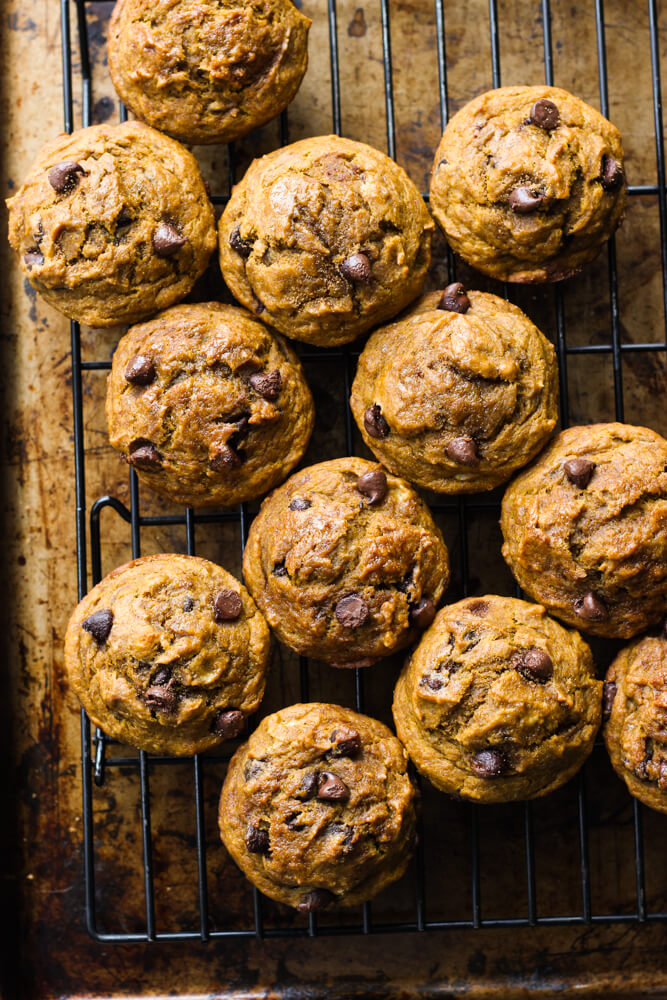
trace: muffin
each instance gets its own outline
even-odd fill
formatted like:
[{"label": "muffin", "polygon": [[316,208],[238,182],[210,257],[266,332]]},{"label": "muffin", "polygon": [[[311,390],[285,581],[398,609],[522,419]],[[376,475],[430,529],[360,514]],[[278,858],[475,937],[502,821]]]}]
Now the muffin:
[{"label": "muffin", "polygon": [[448,554],[440,532],[423,502],[407,483],[384,472],[379,466],[358,458],[340,458],[300,470],[266,499],[251,526],[244,555],[245,583],[280,641],[297,652],[343,667],[365,666],[408,645],[432,620],[449,578]]},{"label": "muffin", "polygon": [[416,827],[416,794],[407,772],[408,759],[399,742],[382,723],[337,705],[312,703],[293,705],[265,718],[230,762],[220,799],[219,824],[223,844],[250,881],[267,896],[307,913],[330,905],[353,906],[368,900],[403,874],[413,849]]},{"label": "muffin", "polygon": [[651,808],[667,814],[667,628],[660,635],[643,638],[624,648],[609,667],[604,687],[604,738],[613,767],[632,795]]},{"label": "muffin", "polygon": [[371,146],[334,136],[305,139],[255,160],[234,190],[219,223],[220,265],[229,288],[241,303],[290,338],[324,346],[342,345],[398,312],[420,293],[430,261],[430,247],[433,225],[421,196],[404,171],[393,161]]},{"label": "muffin", "polygon": [[141,123],[132,121],[117,125],[102,124],[57,137],[43,149],[22,187],[9,202],[9,242],[19,255],[24,275],[47,302],[70,318],[99,328],[137,321],[184,298],[205,269],[216,244],[215,217],[194,157],[182,145]]},{"label": "muffin", "polygon": [[269,628],[244,587],[229,573],[205,559],[175,554],[145,556],[114,570],[86,595],[70,618],[65,641],[65,665],[69,681],[91,720],[110,737],[146,751],[174,755],[192,755],[240,735],[247,715],[255,711],[263,696],[270,649]]},{"label": "muffin", "polygon": [[487,596],[467,599],[442,609],[403,669],[395,689],[393,710],[397,733],[419,771],[443,792],[484,803],[503,802],[536,798],[555,790],[577,772],[591,751],[600,724],[602,683],[595,679],[591,651],[577,633],[565,629],[546,615],[543,607],[511,598]]},{"label": "muffin", "polygon": [[661,619],[667,610],[667,441],[650,429],[614,423],[569,428],[558,435],[544,453],[509,485],[502,502],[501,525],[504,538],[503,555],[522,588],[554,615],[588,633],[628,639]]},{"label": "muffin", "polygon": [[558,370],[553,347],[519,308],[492,294],[468,291],[458,282],[442,291],[425,295],[412,310],[390,325],[374,332],[361,353],[349,403],[366,445],[387,468],[419,486],[441,493],[467,493],[493,489],[536,455],[554,430],[558,417]]},{"label": "muffin", "polygon": [[287,0],[253,0],[252,4],[229,0],[117,0],[109,26],[108,53],[109,70],[118,95],[139,119],[185,143],[220,143],[239,138],[278,115],[295,96],[307,67],[307,38],[311,22]]},{"label": "muffin", "polygon": [[107,387],[107,420],[111,445],[123,453],[149,487],[179,503],[195,506],[229,505],[259,497],[283,480],[303,455],[314,423],[313,401],[296,356],[281,337],[272,333],[244,310],[216,303],[175,306],[142,324],[132,327],[118,345]]},{"label": "muffin", "polygon": [[430,206],[452,249],[477,269],[497,279],[515,282],[541,282],[565,279],[591,262],[622,221],[626,196],[621,138],[617,129],[593,108],[566,91],[542,85],[533,87],[504,87],[484,93],[465,105],[448,123],[435,156],[430,189]]}]

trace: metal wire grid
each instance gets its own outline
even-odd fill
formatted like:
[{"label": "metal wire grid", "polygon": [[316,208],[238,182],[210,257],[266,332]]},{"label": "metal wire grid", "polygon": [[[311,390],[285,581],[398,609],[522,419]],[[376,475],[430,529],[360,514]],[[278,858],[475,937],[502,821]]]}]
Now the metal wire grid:
[{"label": "metal wire grid", "polygon": [[[478,806],[468,805],[471,861],[470,915],[456,920],[428,920],[426,914],[424,840],[422,830],[416,852],[414,920],[373,923],[371,903],[363,904],[360,924],[320,924],[312,913],[303,926],[264,927],[261,894],[253,888],[253,927],[212,930],[208,902],[203,777],[206,761],[220,761],[229,757],[195,756],[192,760],[198,875],[199,927],[183,931],[156,930],[150,799],[150,769],[182,763],[184,759],[150,755],[140,750],[137,755],[107,758],[104,751],[111,741],[98,729],[92,735],[90,720],[81,711],[81,746],[86,920],[89,933],[102,943],[334,935],[615,922],[667,921],[667,912],[650,911],[646,905],[642,806],[633,799],[634,854],[636,899],[633,913],[596,913],[592,912],[586,784],[583,770],[577,778],[578,840],[581,903],[579,912],[539,916],[537,907],[532,803],[517,805],[523,812],[526,894],[526,916],[489,919],[482,916]],[[93,785],[103,785],[107,767],[129,768],[139,772],[145,902],[145,931],[141,933],[113,933],[97,929],[93,811]],[[244,503],[235,511],[204,513],[187,508],[183,514],[150,516],[140,514],[138,480],[134,470],[130,470],[130,508],[110,495],[97,499],[90,511],[92,585],[101,579],[100,516],[110,506],[130,527],[133,559],[141,554],[141,528],[159,525],[184,525],[187,554],[195,554],[195,525],[229,522],[238,524],[242,550],[245,544],[249,517]],[[624,352],[667,351],[667,342],[621,343],[615,246],[613,237],[607,244],[611,342],[603,344],[567,345],[563,284],[553,285],[560,378],[561,421],[564,428],[569,422],[567,366],[568,356],[591,353],[612,355],[616,420],[624,420],[622,365]],[[71,322],[71,332],[78,592],[79,600],[87,591],[87,516],[85,504],[85,457],[83,427],[83,373],[109,370],[110,361],[82,361],[79,324]],[[629,186],[629,196],[656,195],[659,208],[661,265],[664,313],[667,318],[667,229],[663,119],[656,0],[647,0],[650,36],[657,184]],[[76,19],[81,70],[82,126],[91,124],[92,80],[86,8],[94,0],[61,0],[62,59],[65,131],[73,130],[73,102],[70,16],[73,8]],[[395,157],[395,124],[390,31],[390,0],[379,0],[383,53],[387,152]],[[460,538],[460,566],[464,596],[468,591],[467,510],[499,508],[494,499],[460,497],[456,500],[431,505],[436,512],[457,512]],[[326,0],[328,13],[333,131],[341,135],[341,119],[336,0]],[[436,26],[440,113],[443,129],[448,119],[445,0],[434,0]],[[608,116],[608,85],[603,0],[591,0],[595,13],[600,104],[603,115]],[[333,358],[344,359],[345,397],[349,394],[357,352],[347,348],[331,351],[312,349],[300,353],[302,360],[327,363]],[[550,0],[535,0],[542,17],[545,84],[554,84]],[[502,85],[497,0],[488,0],[493,87]],[[303,702],[309,699],[308,660],[300,658],[300,695]],[[364,672],[355,670],[355,708],[364,711]],[[350,410],[346,408],[346,448],[353,453],[353,428]],[[280,144],[289,142],[287,112],[280,115]],[[235,180],[234,146],[228,146],[229,187]],[[448,254],[450,280],[455,280],[455,259]],[[225,204],[225,195],[212,195],[213,203]]]}]

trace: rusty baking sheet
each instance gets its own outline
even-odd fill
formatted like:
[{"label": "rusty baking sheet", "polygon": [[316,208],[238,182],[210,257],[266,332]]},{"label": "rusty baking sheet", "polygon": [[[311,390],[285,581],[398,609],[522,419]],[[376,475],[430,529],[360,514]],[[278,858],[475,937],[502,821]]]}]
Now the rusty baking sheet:
[{"label": "rusty baking sheet", "polygon": [[[200,839],[206,846],[207,905],[203,908],[192,763],[148,767],[155,934],[194,934],[194,939],[130,943],[96,940],[86,926],[86,887],[96,935],[147,935],[139,767],[106,766],[102,787],[92,782],[88,881],[84,880],[79,712],[62,679],[62,637],[76,594],[70,337],[67,323],[29,292],[11,262],[3,269],[5,458],[7,692],[5,734],[15,812],[6,814],[3,832],[6,884],[3,998],[154,996],[299,997],[549,996],[575,986],[584,996],[667,996],[664,925],[642,920],[666,905],[665,818],[633,806],[599,748],[578,781],[539,803],[478,809],[450,801],[425,785],[423,855],[399,883],[362,912],[322,917],[323,931],[337,923],[352,936],[270,937],[309,931],[303,918],[262,900],[260,941],[251,890],[217,841],[214,813],[225,761],[205,759],[200,769]],[[629,181],[635,192],[611,262],[605,254],[581,276],[557,287],[508,290],[559,348],[570,423],[621,417],[667,433],[665,351],[627,348],[665,339],[660,217],[653,98],[665,33],[654,3],[473,0],[373,0],[361,6],[339,0],[303,0],[302,8],[313,20],[310,70],[287,116],[235,145],[232,165],[239,177],[253,157],[277,144],[334,129],[393,152],[424,192],[443,115],[493,84],[541,82],[550,68],[554,80],[600,108],[602,98],[625,139]],[[55,0],[6,2],[2,24],[5,193],[15,188],[43,141],[62,128],[59,3]],[[459,508],[438,514],[455,569],[447,600],[456,600],[464,591],[512,593],[512,582],[500,556],[497,510],[470,501],[463,546]],[[93,502],[107,493],[132,508],[127,472],[107,444],[103,411],[104,371],[90,370],[81,375],[87,523]],[[341,454],[348,448],[344,380],[354,363],[354,348],[333,360],[305,362],[319,417],[306,463]],[[386,721],[400,661],[392,660],[355,678],[312,663],[308,672],[308,697],[356,704]],[[185,550],[188,543],[240,576],[239,522],[220,523],[156,524],[141,529],[142,552]],[[104,43],[111,2],[84,2],[92,68],[92,121],[114,119],[120,111],[106,72]],[[131,527],[112,509],[99,509],[99,566],[87,567],[104,573],[131,556]],[[301,668],[286,650],[278,651],[263,712],[303,697]],[[228,150],[196,149],[213,190],[225,196],[230,180]],[[82,361],[108,361],[119,331],[82,331]],[[74,125],[82,124],[80,51],[76,34],[76,3],[71,0]],[[138,501],[142,517],[183,514],[144,491]],[[437,242],[431,285],[448,281],[446,247]],[[210,273],[196,293],[202,299],[226,295],[218,274]],[[456,927],[397,933],[357,933],[395,925]],[[333,14],[338,52],[338,89],[329,58]],[[254,936],[199,941],[204,936],[242,928]],[[459,266],[457,276],[479,288],[494,285]],[[603,670],[615,644],[596,643],[596,659]],[[605,913],[621,918],[618,923],[585,921]],[[539,923],[560,916],[572,924]],[[110,746],[109,758],[127,751]]]}]

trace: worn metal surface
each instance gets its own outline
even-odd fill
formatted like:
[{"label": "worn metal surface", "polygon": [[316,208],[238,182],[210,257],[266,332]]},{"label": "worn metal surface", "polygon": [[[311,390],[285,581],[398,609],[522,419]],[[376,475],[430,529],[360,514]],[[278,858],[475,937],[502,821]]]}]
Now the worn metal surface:
[{"label": "worn metal surface", "polygon": [[[25,287],[2,244],[2,337],[4,562],[2,730],[8,779],[2,833],[4,1000],[123,996],[294,997],[553,996],[574,987],[581,996],[667,996],[664,925],[567,927],[321,939],[124,946],[99,945],[88,936],[83,922],[78,710],[62,679],[62,638],[76,595],[69,325]],[[14,189],[42,143],[61,128],[59,4],[54,0],[6,0],[1,9],[3,193]],[[440,133],[434,11],[431,0],[391,3],[398,157],[424,191],[428,167]],[[648,19],[642,0],[606,0],[610,114],[625,136],[630,183],[656,183]],[[144,929],[136,775],[115,771],[95,797],[98,914],[106,929]],[[158,922],[163,929],[195,926],[197,901],[189,770],[176,766],[152,778]],[[343,132],[385,148],[384,91],[379,2],[338,3]],[[589,764],[591,874],[595,910],[631,910],[635,906],[631,808],[601,751]],[[664,335],[657,200],[635,197],[617,242],[622,339],[651,341]],[[426,791],[427,907],[431,918],[470,914],[468,815],[465,808]],[[575,795],[571,787],[534,806],[539,914],[580,911]],[[525,876],[519,812],[495,807],[484,812],[481,825],[483,916],[525,914]],[[492,82],[486,0],[445,2],[448,77],[452,111]],[[553,0],[554,80],[599,107],[593,3]],[[533,83],[543,79],[542,25],[536,0],[504,0],[498,3],[502,83]],[[310,72],[289,114],[291,140],[332,129],[325,0],[304,0],[303,8],[313,19]],[[251,918],[249,889],[216,841],[214,806],[224,768],[213,764],[205,770],[211,912],[219,927]],[[127,500],[127,472],[107,444],[102,408],[104,377],[94,372],[85,378],[88,504],[107,491]],[[605,256],[564,289],[569,343],[609,342],[609,300]],[[624,366],[625,418],[667,432],[664,354],[631,354]],[[569,359],[570,421],[614,418],[611,358],[588,355]],[[343,448],[343,394],[334,366],[309,366],[319,417],[308,459],[332,456]],[[499,555],[499,533],[493,516],[478,514],[471,519],[469,542],[476,591],[510,592],[511,582]],[[664,909],[667,896],[664,818],[644,813],[649,906]],[[104,34],[110,3],[90,3],[97,120],[118,113],[104,65]],[[198,550],[239,574],[241,556],[235,531],[197,529]],[[386,720],[398,662],[370,670],[366,678],[367,711]],[[269,710],[298,698],[298,674],[284,652],[275,663],[265,707]],[[554,290],[518,290],[514,298],[551,337],[555,337]],[[104,513],[103,571],[129,557],[129,530],[112,512]],[[352,679],[323,668],[311,673],[311,696],[353,702]],[[373,908],[377,918],[412,912],[410,875]],[[144,552],[184,548],[182,530],[158,529],[143,535]],[[215,190],[227,184],[226,152],[206,149],[201,157]],[[239,168],[259,151],[277,144],[276,124],[239,146]],[[86,333],[85,357],[110,355],[117,332]],[[457,566],[457,520],[445,517],[441,523]],[[443,244],[437,244],[434,283],[446,277]],[[267,904],[267,925],[293,918]],[[168,509],[145,493],[142,510]],[[611,648],[600,644],[597,662],[604,669]],[[449,596],[455,600],[462,582],[455,578]],[[664,16],[659,41],[666,46]]]}]

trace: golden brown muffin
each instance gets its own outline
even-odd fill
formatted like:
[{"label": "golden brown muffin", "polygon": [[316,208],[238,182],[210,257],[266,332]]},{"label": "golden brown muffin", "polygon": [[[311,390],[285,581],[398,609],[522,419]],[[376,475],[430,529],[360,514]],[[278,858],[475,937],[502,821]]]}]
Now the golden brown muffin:
[{"label": "golden brown muffin", "polygon": [[504,87],[484,93],[465,105],[448,123],[435,156],[431,182],[430,205],[452,248],[474,267],[498,279],[516,282],[554,281],[568,277],[592,261],[622,220],[626,197],[621,138],[617,129],[593,108],[566,91],[544,85],[531,87]]},{"label": "golden brown muffin", "polygon": [[569,428],[558,435],[544,453],[508,487],[502,502],[501,527],[505,541],[502,552],[521,587],[551,613],[581,630],[610,637],[629,638],[661,619],[667,609],[667,441],[650,429],[614,423]]},{"label": "golden brown muffin", "polygon": [[300,470],[265,500],[251,527],[244,555],[245,583],[280,640],[295,651],[340,666],[365,666],[409,644],[432,620],[449,578],[448,551],[426,505],[405,481],[386,474],[379,466],[358,458],[340,458]]},{"label": "golden brown muffin", "polygon": [[184,298],[204,271],[216,244],[215,217],[194,157],[178,143],[139,122],[96,125],[57,138],[45,146],[19,192],[9,200],[9,242],[20,255],[23,274],[46,301],[68,317],[90,325],[102,327],[135,322]]},{"label": "golden brown muffin", "polygon": [[361,353],[349,403],[366,445],[388,469],[418,485],[441,493],[466,493],[493,489],[537,454],[551,434],[558,420],[558,370],[553,346],[518,307],[492,294],[466,291],[460,282],[427,295],[409,312],[390,325],[374,332]]},{"label": "golden brown muffin", "polygon": [[368,900],[403,874],[413,849],[416,826],[416,794],[407,772],[407,755],[388,728],[377,721],[336,705],[314,703],[293,705],[265,718],[230,762],[220,799],[219,826],[225,847],[250,881],[265,895],[308,913],[330,905],[353,906]]},{"label": "golden brown muffin", "polygon": [[288,345],[242,309],[215,303],[175,306],[145,323],[132,327],[116,348],[107,389],[107,420],[111,444],[125,455],[148,486],[177,502],[194,506],[230,505],[258,497],[282,481],[303,456],[314,422],[314,404],[297,358]]},{"label": "golden brown muffin", "polygon": [[240,735],[247,715],[256,710],[263,696],[270,649],[269,628],[244,587],[229,573],[205,559],[175,554],[146,555],[114,570],[86,595],[75,610],[69,622],[65,643],[65,665],[70,684],[93,722],[110,737],[147,751],[176,755],[192,755]]},{"label": "golden brown muffin", "polygon": [[254,161],[241,182],[234,189],[219,223],[220,266],[229,288],[241,303],[291,338],[325,346],[344,344],[403,309],[421,291],[430,261],[430,247],[433,225],[421,196],[405,172],[394,161],[370,146],[333,135],[302,140]]},{"label": "golden brown muffin", "polygon": [[484,803],[514,801],[544,796],[559,787],[577,772],[592,749],[601,718],[602,683],[594,678],[592,654],[580,636],[549,618],[541,606],[510,598],[487,596],[463,600],[442,609],[405,666],[396,687],[393,710],[397,733],[418,769],[441,791]]},{"label": "golden brown muffin", "polygon": [[651,808],[667,814],[667,628],[660,636],[646,637],[624,648],[609,667],[604,686],[604,738],[613,767],[632,795]]},{"label": "golden brown muffin", "polygon": [[121,98],[139,119],[185,143],[225,143],[240,137],[279,114],[295,96],[307,67],[307,38],[311,21],[286,0],[117,0],[109,26],[108,59],[112,81]]}]

